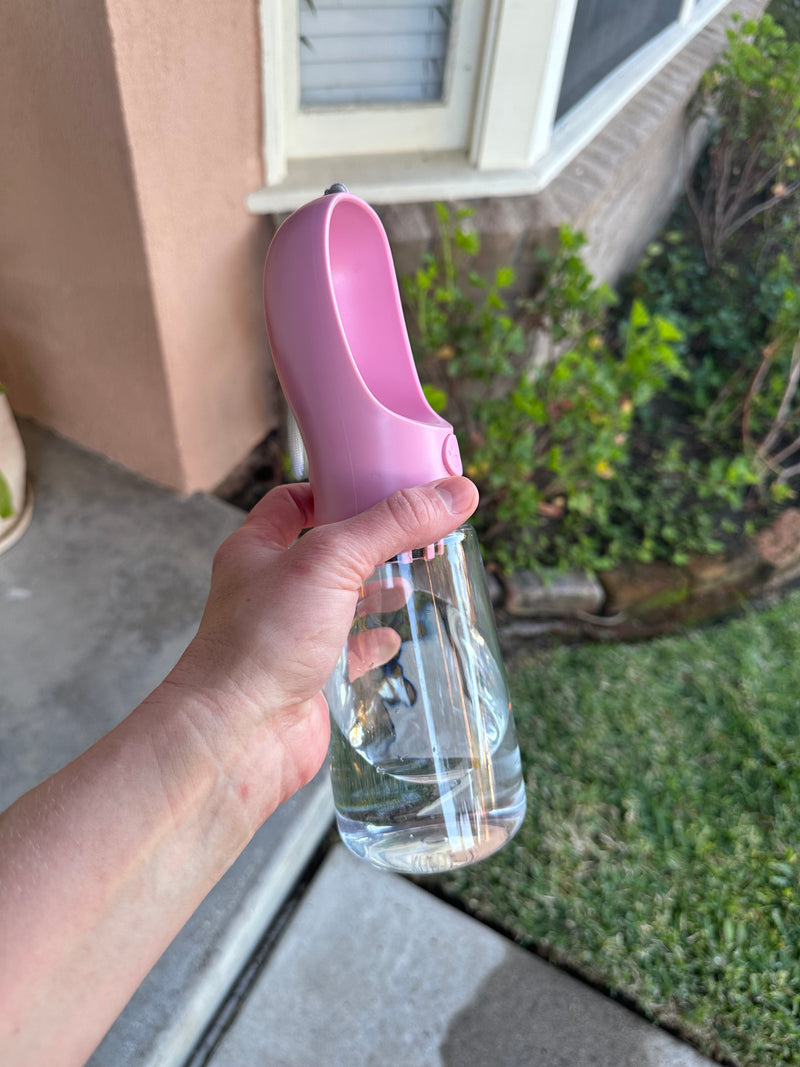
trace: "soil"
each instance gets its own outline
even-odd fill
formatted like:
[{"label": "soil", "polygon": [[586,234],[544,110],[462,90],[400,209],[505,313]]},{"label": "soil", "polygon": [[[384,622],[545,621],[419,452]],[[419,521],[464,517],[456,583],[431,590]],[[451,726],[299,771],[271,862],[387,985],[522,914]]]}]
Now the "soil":
[{"label": "soil", "polygon": [[284,451],[280,432],[276,430],[272,432],[254,448],[252,452],[238,465],[214,491],[214,495],[246,511],[250,511],[268,491],[285,481],[284,462]]}]

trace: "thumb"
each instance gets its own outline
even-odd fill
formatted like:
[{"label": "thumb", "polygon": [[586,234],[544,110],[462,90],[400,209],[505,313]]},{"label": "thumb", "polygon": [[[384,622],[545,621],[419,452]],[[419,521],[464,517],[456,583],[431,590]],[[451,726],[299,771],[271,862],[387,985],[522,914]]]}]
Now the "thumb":
[{"label": "thumb", "polygon": [[469,517],[478,504],[478,491],[471,481],[462,477],[450,477],[423,486],[397,491],[384,500],[355,517],[312,530],[303,541],[314,541],[325,557],[335,556],[341,564],[340,574],[354,590],[365,581],[377,566],[400,553],[424,547],[448,535]]}]

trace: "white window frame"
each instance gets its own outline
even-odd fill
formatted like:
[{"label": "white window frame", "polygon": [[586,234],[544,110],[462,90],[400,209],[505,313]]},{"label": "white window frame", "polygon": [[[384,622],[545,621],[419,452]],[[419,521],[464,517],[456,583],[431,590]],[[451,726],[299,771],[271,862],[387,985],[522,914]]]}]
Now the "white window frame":
[{"label": "white window frame", "polygon": [[[476,94],[467,93],[469,113],[465,147],[453,147],[453,140],[413,144],[413,134],[392,151],[390,139],[402,108],[335,109],[337,119],[329,125],[330,134],[316,133],[323,145],[318,152],[294,160],[290,151],[290,123],[296,121],[297,98],[296,0],[260,0],[263,63],[264,163],[267,184],[248,197],[248,207],[254,214],[291,210],[317,195],[332,181],[343,181],[374,204],[536,193],[547,185],[670,60],[719,13],[733,3],[729,0],[683,0],[678,20],[629,57],[556,123],[555,117],[577,0],[460,0],[453,31],[485,27]],[[342,150],[345,110],[364,144],[365,113],[371,110],[381,128],[380,137],[368,142],[376,148],[370,156],[353,156]],[[407,106],[424,125],[442,105],[425,104]],[[512,87],[526,86],[526,92],[510,95]],[[454,37],[457,67],[459,39]]]},{"label": "white window frame", "polygon": [[442,101],[389,105],[300,107],[300,92],[298,36],[298,0],[280,0],[283,13],[285,99],[284,134],[286,157],[310,159],[347,154],[368,143],[373,153],[459,150],[468,145],[478,71],[480,66],[484,30],[485,0],[455,0],[450,31]]}]

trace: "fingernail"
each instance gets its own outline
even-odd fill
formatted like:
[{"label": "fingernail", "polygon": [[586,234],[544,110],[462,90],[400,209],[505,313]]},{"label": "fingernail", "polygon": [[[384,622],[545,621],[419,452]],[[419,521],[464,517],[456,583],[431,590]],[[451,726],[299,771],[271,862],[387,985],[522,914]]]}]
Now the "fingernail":
[{"label": "fingernail", "polygon": [[434,487],[441,497],[449,511],[453,514],[459,514],[472,509],[476,506],[476,498],[475,489],[470,481],[462,477],[452,477],[435,483]]}]

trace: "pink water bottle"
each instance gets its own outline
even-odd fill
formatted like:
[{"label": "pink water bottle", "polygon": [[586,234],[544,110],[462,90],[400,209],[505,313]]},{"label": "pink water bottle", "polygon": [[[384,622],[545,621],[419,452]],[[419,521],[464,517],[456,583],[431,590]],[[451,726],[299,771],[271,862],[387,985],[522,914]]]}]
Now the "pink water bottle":
[{"label": "pink water bottle", "polygon": [[[331,717],[330,769],[340,837],[353,853],[379,867],[409,873],[436,873],[478,861],[502,847],[518,829],[525,814],[525,792],[508,690],[476,535],[468,524],[441,540],[385,562],[363,587],[349,638],[325,691]],[[431,409],[423,394],[412,358],[388,241],[378,217],[366,203],[340,187],[297,210],[278,230],[267,254],[264,282],[267,327],[278,377],[304,441],[318,522],[332,522],[357,514],[394,491],[461,472],[458,445],[451,426]]]}]

